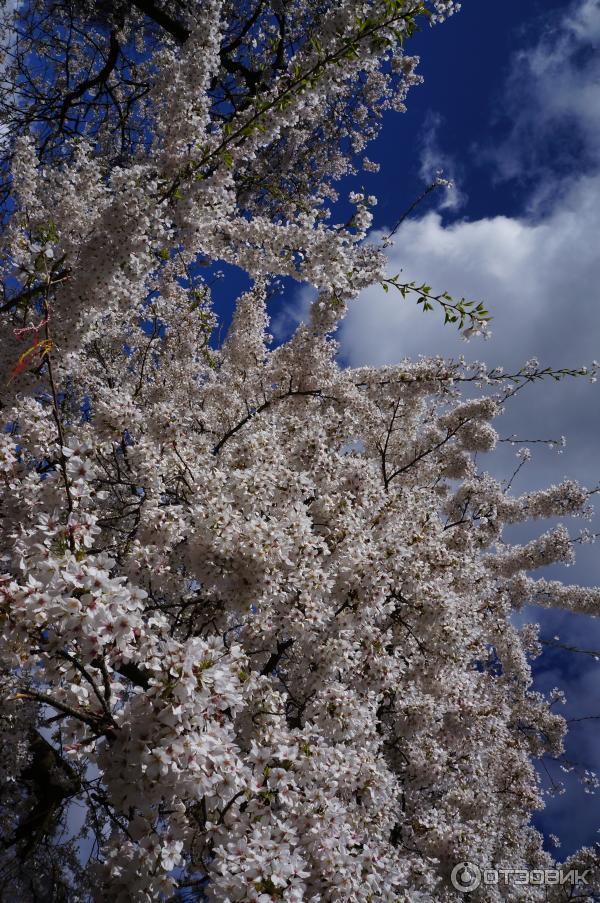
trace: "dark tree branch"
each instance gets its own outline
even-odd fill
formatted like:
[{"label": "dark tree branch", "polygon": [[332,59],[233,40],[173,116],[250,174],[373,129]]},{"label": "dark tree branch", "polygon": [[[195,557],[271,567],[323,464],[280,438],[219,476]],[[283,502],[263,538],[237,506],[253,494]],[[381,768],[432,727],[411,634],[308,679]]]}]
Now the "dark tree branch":
[{"label": "dark tree branch", "polygon": [[172,17],[152,0],[132,0],[132,5],[170,34],[179,44],[183,44],[188,39],[190,32],[182,23]]},{"label": "dark tree branch", "polygon": [[293,644],[294,640],[290,638],[277,644],[277,651],[272,653],[260,672],[261,676],[265,676],[271,674],[278,666],[284,654]]},{"label": "dark tree branch", "polygon": [[59,115],[59,129],[63,128],[68,113],[70,108],[75,101],[82,97],[91,89],[96,86],[106,84],[116,65],[120,49],[115,32],[111,31],[108,57],[104,65],[97,75],[82,82],[75,88],[67,93],[63,99]]}]

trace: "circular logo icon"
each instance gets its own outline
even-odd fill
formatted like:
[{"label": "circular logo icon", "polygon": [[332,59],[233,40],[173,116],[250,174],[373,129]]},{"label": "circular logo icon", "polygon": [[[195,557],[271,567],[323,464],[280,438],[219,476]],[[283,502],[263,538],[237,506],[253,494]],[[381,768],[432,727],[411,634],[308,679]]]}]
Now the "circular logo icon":
[{"label": "circular logo icon", "polygon": [[451,874],[451,881],[454,888],[462,893],[467,893],[478,888],[481,882],[481,869],[476,865],[469,862],[461,862],[454,867]]}]

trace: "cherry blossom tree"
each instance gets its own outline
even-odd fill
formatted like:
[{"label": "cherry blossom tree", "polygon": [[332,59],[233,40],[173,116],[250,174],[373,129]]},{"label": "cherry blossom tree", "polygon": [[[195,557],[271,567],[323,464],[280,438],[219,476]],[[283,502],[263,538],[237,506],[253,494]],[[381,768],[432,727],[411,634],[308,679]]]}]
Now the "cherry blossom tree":
[{"label": "cherry blossom tree", "polygon": [[[534,760],[562,756],[565,721],[531,685],[530,661],[541,651],[534,627],[516,629],[510,616],[527,602],[597,614],[600,592],[533,578],[529,572],[551,562],[571,562],[575,540],[560,526],[519,547],[502,539],[505,526],[533,518],[586,516],[591,492],[571,481],[517,497],[475,463],[498,442],[493,421],[523,384],[586,371],[546,371],[532,361],[513,374],[438,358],[380,368],[343,369],[336,361],[335,329],[355,295],[376,281],[410,292],[471,332],[485,328],[486,310],[386,274],[383,249],[366,242],[374,199],[353,191],[351,218],[338,224],[331,212],[339,179],[374,166],[363,154],[386,109],[400,110],[417,75],[407,42],[414,29],[452,14],[453,0],[356,0],[154,3],[33,2],[5,14],[3,41],[12,96],[3,101],[7,202],[4,209],[2,332],[2,574],[0,578],[2,775],[0,885],[5,900],[430,901],[463,899],[449,879],[458,862],[533,870],[555,866],[530,815],[544,804]],[[292,278],[318,289],[308,320],[282,345],[271,342],[267,305]],[[216,268],[224,263],[241,269],[249,278],[224,341],[220,343]],[[565,865],[587,872],[586,893],[600,881],[596,853],[584,848]],[[529,886],[527,900],[571,899],[575,888]],[[474,891],[473,899],[524,899],[518,886]]]}]

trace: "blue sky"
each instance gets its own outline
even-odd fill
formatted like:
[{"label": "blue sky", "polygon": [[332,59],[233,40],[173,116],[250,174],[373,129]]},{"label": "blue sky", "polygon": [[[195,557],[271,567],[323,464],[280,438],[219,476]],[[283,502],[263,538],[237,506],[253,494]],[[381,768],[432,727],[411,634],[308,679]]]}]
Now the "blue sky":
[{"label": "blue sky", "polygon": [[[583,2],[572,5],[561,0],[509,0],[499,3],[464,0],[460,14],[451,18],[441,27],[426,29],[407,46],[407,51],[421,55],[419,70],[426,82],[410,94],[405,115],[389,115],[382,136],[370,154],[381,163],[381,172],[370,188],[382,196],[377,213],[379,223],[388,225],[404,202],[406,207],[416,194],[422,167],[422,142],[431,139],[431,121],[439,120],[437,141],[442,159],[457,177],[468,199],[462,213],[470,218],[522,214],[524,198],[540,180],[537,172],[521,166],[512,181],[500,181],[498,172],[490,164],[490,154],[498,144],[505,144],[514,122],[515,110],[507,100],[512,79],[521,77],[522,65],[516,66],[519,55],[529,53],[546,35],[554,37],[565,28],[565,19],[574,18],[571,10],[585,7]],[[548,166],[564,168],[571,161],[580,162],[579,155],[573,156],[568,133],[561,132],[552,142],[536,142],[536,149]],[[524,106],[520,113],[528,115]]]},{"label": "blue sky", "polygon": [[[441,353],[515,368],[535,356],[545,365],[578,367],[600,357],[600,133],[600,0],[508,0],[498,3],[464,0],[462,11],[440,27],[426,30],[413,41],[409,51],[421,55],[420,71],[426,82],[409,93],[406,114],[388,116],[381,136],[368,150],[369,158],[381,164],[380,174],[363,177],[364,187],[381,199],[375,210],[375,231],[389,229],[440,167],[455,180],[455,190],[434,194],[401,229],[389,254],[389,270],[455,294],[484,300],[494,316],[491,339],[466,342],[434,314],[424,314],[413,305],[377,288],[369,289],[353,306],[340,331],[341,361],[351,365],[395,363],[407,356]],[[533,445],[533,460],[521,472],[514,489],[521,492],[572,476],[591,488],[599,484],[600,386],[581,379],[536,386],[519,394],[498,424],[503,436],[517,435],[530,439],[568,437],[564,452]],[[574,719],[566,754],[583,767],[600,769],[600,717],[600,689],[600,659],[550,646],[535,664],[535,688],[548,691],[557,686],[566,691],[565,718]],[[550,764],[552,778],[566,783],[566,793],[549,799],[546,810],[534,819],[546,834],[555,833],[561,841],[558,858],[599,839],[600,797],[586,794],[579,783]],[[587,650],[600,650],[600,620],[561,613],[530,610],[518,616],[521,621],[540,618],[545,640]],[[549,568],[542,576],[590,585],[600,585],[599,545],[580,546],[576,566]],[[305,314],[310,292],[298,290],[283,312],[274,312],[274,333],[282,333]],[[506,442],[485,466],[500,477],[514,471],[516,449]],[[539,528],[521,527],[512,534],[516,541],[528,540]],[[600,532],[600,518],[596,517],[591,527]],[[573,533],[587,524],[571,523]]]}]

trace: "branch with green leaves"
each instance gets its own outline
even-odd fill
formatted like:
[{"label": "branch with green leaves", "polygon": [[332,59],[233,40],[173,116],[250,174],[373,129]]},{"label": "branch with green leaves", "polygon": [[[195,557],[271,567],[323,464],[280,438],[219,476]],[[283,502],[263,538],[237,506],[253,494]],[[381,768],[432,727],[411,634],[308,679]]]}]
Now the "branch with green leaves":
[{"label": "branch with green leaves", "polygon": [[492,318],[482,302],[466,300],[463,296],[457,301],[446,291],[436,295],[432,293],[432,287],[423,282],[420,286],[414,281],[407,283],[401,282],[399,274],[383,279],[380,283],[387,294],[390,286],[398,290],[404,299],[410,294],[417,294],[417,304],[422,306],[423,311],[431,311],[437,303],[444,311],[444,322],[456,324],[459,330],[465,330],[467,337],[479,333],[486,335],[488,323]]}]

